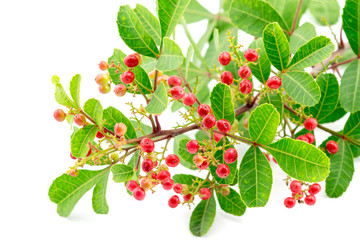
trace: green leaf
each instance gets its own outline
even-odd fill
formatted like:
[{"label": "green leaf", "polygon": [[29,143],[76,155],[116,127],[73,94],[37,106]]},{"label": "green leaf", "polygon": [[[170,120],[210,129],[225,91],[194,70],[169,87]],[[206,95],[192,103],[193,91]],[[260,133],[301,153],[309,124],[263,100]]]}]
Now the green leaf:
[{"label": "green leaf", "polygon": [[216,213],[216,204],[214,196],[212,194],[211,198],[207,200],[202,200],[196,207],[193,212],[191,216],[190,223],[190,230],[194,236],[202,236],[207,233],[211,226],[214,220]]},{"label": "green leaf", "polygon": [[209,140],[210,138],[204,131],[200,130],[201,131],[198,131],[195,135],[196,140],[199,142],[203,142],[205,140]]},{"label": "green leaf", "polygon": [[286,24],[284,20],[279,14],[269,3],[259,0],[235,0],[231,3],[229,15],[234,25],[236,25],[239,29],[244,31],[256,37],[261,37],[264,28],[270,23],[274,22],[278,22],[282,29],[290,33],[290,27]]},{"label": "green leaf", "polygon": [[269,104],[263,104],[256,108],[251,114],[249,120],[249,131],[251,140],[257,143],[266,145],[270,144],[273,140],[276,134],[278,125],[280,124],[280,116],[278,112],[273,105]]},{"label": "green leaf", "polygon": [[130,7],[129,5],[124,5],[120,7],[117,18],[117,23],[120,36],[128,47],[138,53],[146,56],[155,58],[159,55],[159,51],[154,40],[150,34],[146,30],[145,26],[142,22]]},{"label": "green leaf", "polygon": [[274,67],[281,71],[285,70],[287,65],[289,61],[290,54],[290,50],[289,43],[285,35],[280,27],[278,23],[274,22],[267,25],[263,33],[263,41],[266,52],[270,61]]},{"label": "green leaf", "polygon": [[305,68],[310,67],[324,60],[329,57],[335,48],[330,39],[324,36],[319,36],[312,39],[308,42],[300,47],[296,52],[293,58],[288,67],[289,70],[300,70]]},{"label": "green leaf", "polygon": [[230,214],[237,216],[241,216],[245,213],[246,209],[246,205],[243,202],[239,194],[234,190],[230,188],[230,194],[227,196],[222,195],[221,192],[216,192],[217,198],[220,206],[222,210]]},{"label": "green leaf", "polygon": [[190,186],[192,185],[194,181],[200,180],[200,181],[204,179],[202,179],[192,175],[186,174],[176,174],[172,177],[174,181],[174,183],[176,183],[185,184]]},{"label": "green leaf", "polygon": [[75,132],[72,138],[71,139],[71,152],[73,156],[77,158],[81,158],[86,156],[90,148],[88,143],[92,143],[98,130],[96,126],[94,125],[88,125],[84,127]]},{"label": "green leaf", "polygon": [[155,69],[155,64],[156,66],[157,59],[152,58],[144,56],[142,56],[143,61],[141,65],[142,68],[147,72],[149,72]]},{"label": "green leaf", "polygon": [[112,131],[114,131],[114,127],[116,123],[120,123],[121,122],[125,124],[127,128],[127,130],[125,134],[125,138],[128,139],[132,139],[137,137],[135,128],[134,127],[128,118],[125,117],[125,115],[115,108],[111,106],[103,110],[103,119],[105,120],[105,124],[104,124],[106,128]]},{"label": "green leaf", "polygon": [[340,103],[340,99],[339,97],[338,102],[336,108],[335,108],[333,113],[330,115],[321,120],[322,121],[318,123],[327,123],[334,122],[342,118],[347,113],[343,108]]},{"label": "green leaf", "polygon": [[78,109],[79,107],[80,109],[80,99],[79,95],[80,93],[80,89],[81,75],[77,74],[78,75],[73,76],[72,80],[70,82],[70,93],[72,98],[74,102]]},{"label": "green leaf", "polygon": [[168,104],[168,98],[167,91],[163,82],[161,82],[158,86],[153,94],[151,99],[149,103],[145,108],[145,109],[148,113],[155,114],[160,114],[167,108]]},{"label": "green leaf", "polygon": [[347,189],[352,179],[354,172],[354,162],[352,152],[348,143],[348,142],[342,139],[340,139],[337,141],[339,149],[338,152],[332,155],[330,159],[331,164],[330,167],[330,173],[326,180],[326,187],[325,191],[328,196],[334,198],[340,197]]},{"label": "green leaf", "polygon": [[106,199],[106,193],[108,181],[108,179],[110,171],[106,171],[106,172],[103,177],[99,180],[95,186],[93,193],[92,201],[92,205],[95,212],[95,213],[100,214],[107,214],[109,210],[109,208]]},{"label": "green leaf", "polygon": [[205,8],[195,0],[191,0],[190,4],[188,6],[185,11],[184,16],[185,19],[188,24],[200,21],[204,19],[210,18],[214,18],[214,15],[211,13]]},{"label": "green leaf", "polygon": [[113,181],[117,183],[126,182],[132,178],[135,172],[134,173],[134,168],[130,166],[121,164],[115,164],[117,165],[113,165],[111,169],[113,176]]},{"label": "green leaf", "polygon": [[180,164],[192,170],[194,170],[198,169],[194,163],[193,162],[193,158],[195,155],[188,152],[186,146],[187,142],[191,140],[189,137],[183,136],[184,137],[179,137],[175,138],[174,147],[174,154],[176,154],[179,156],[180,160]]},{"label": "green leaf", "polygon": [[359,138],[360,136],[360,111],[356,112],[351,114],[350,115],[344,127],[343,134],[349,137],[355,138]]},{"label": "green leaf", "polygon": [[281,95],[275,92],[271,93],[269,93],[271,92],[267,93],[263,96],[262,97],[259,103],[259,105],[266,104],[266,103],[271,104],[275,107],[280,116],[280,118],[281,120],[283,115],[284,109],[284,107]]},{"label": "green leaf", "polygon": [[343,29],[348,39],[350,45],[354,53],[359,56],[360,54],[360,1],[358,0],[347,0],[345,6],[343,10],[342,21],[343,19]]},{"label": "green leaf", "polygon": [[311,2],[309,6],[310,10],[310,11],[317,21],[319,23],[326,26],[326,22],[331,25],[335,24],[338,20],[340,13],[340,8],[338,3],[337,0],[311,0]]},{"label": "green leaf", "polygon": [[172,40],[167,37],[163,39],[163,44],[161,53],[159,58],[156,64],[156,69],[162,71],[169,71],[178,68],[182,63],[184,58],[180,47]]},{"label": "green leaf", "polygon": [[149,35],[153,37],[154,40],[157,45],[160,45],[161,41],[161,30],[159,20],[145,7],[140,4],[136,4],[136,8],[134,10],[135,13],[139,19],[142,24],[143,24],[145,29]]},{"label": "green leaf", "polygon": [[84,110],[95,122],[98,126],[102,126],[103,110],[101,103],[97,100],[93,98],[88,100],[87,100],[84,105]]},{"label": "green leaf", "polygon": [[171,35],[174,31],[176,26],[180,20],[191,0],[159,0],[157,1],[158,5],[158,14],[160,22],[161,27],[162,37],[170,37]]},{"label": "green leaf", "polygon": [[245,154],[241,162],[239,170],[239,176],[238,181],[240,192],[241,197],[245,204],[249,207],[264,207],[268,201],[270,195],[272,184],[272,172],[270,164],[266,157],[258,147],[251,146]]},{"label": "green leaf", "polygon": [[58,75],[53,75],[51,79],[52,84],[54,84],[55,85],[60,83],[60,77],[56,76]]},{"label": "green leaf", "polygon": [[343,108],[347,111],[352,113],[360,110],[360,60],[355,60],[347,67],[341,79],[340,92],[340,101]]},{"label": "green leaf", "polygon": [[213,89],[210,96],[211,106],[213,112],[217,120],[224,119],[228,120],[231,124],[234,122],[235,118],[235,113],[232,99],[231,90],[229,86],[225,84],[222,83],[218,83]]},{"label": "green leaf", "polygon": [[309,41],[313,38],[317,36],[316,30],[314,25],[308,22],[307,22],[303,24],[303,25],[296,29],[290,37],[290,50],[291,54],[294,54],[299,48],[299,47],[303,45]]},{"label": "green leaf", "polygon": [[321,96],[321,92],[319,87],[313,78],[309,73],[301,71],[290,71],[292,72],[287,72],[283,74],[282,82],[282,86],[290,96],[293,100],[300,104],[307,106],[313,106],[319,102]]},{"label": "green leaf", "polygon": [[260,49],[258,53],[259,55],[258,60],[254,63],[248,64],[251,69],[252,73],[261,83],[265,84],[270,75],[271,67],[271,65],[265,50],[264,44],[262,38],[258,38],[250,44],[249,48],[256,49]]},{"label": "green leaf", "polygon": [[60,83],[56,83],[55,86],[56,86],[55,95],[55,100],[60,104],[67,107],[77,109],[76,105],[75,104],[69,97],[66,93],[63,87]]},{"label": "green leaf", "polygon": [[329,172],[330,163],[328,158],[325,153],[320,150],[314,146],[307,143],[303,141],[290,139],[291,138],[284,138],[268,146],[260,146],[272,154],[278,163],[281,169],[291,177],[302,181],[311,182],[319,182],[323,180],[328,176]]},{"label": "green leaf", "polygon": [[64,174],[54,180],[51,186],[50,186],[48,194],[51,201],[57,204],[57,211],[59,215],[65,217],[69,216],[76,204],[84,194],[88,191],[105,175],[109,173],[109,168],[104,168],[106,169],[96,171],[84,170],[79,170],[79,174],[77,177],[73,177],[67,174]]}]

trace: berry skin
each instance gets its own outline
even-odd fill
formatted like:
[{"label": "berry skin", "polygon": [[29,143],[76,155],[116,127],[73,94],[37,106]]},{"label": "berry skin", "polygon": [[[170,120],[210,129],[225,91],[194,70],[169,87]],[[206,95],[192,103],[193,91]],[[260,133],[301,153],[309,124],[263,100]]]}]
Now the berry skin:
[{"label": "berry skin", "polygon": [[155,147],[155,146],[154,142],[150,139],[148,138],[143,139],[140,143],[140,146],[142,150],[143,151],[147,153],[153,152]]},{"label": "berry skin", "polygon": [[144,178],[142,179],[140,184],[142,189],[145,191],[149,190],[153,185],[151,180],[148,178]]},{"label": "berry skin", "polygon": [[250,118],[245,118],[243,124],[244,128],[247,129],[249,128],[249,121],[248,123],[249,119]]},{"label": "berry skin", "polygon": [[201,165],[197,165],[197,166],[199,169],[203,170],[208,168],[210,164],[210,162],[205,159],[202,163]]},{"label": "berry skin", "polygon": [[109,66],[107,62],[105,61],[101,61],[98,65],[100,69],[100,70],[105,71],[109,68]]},{"label": "berry skin", "polygon": [[115,86],[114,91],[116,96],[121,97],[125,95],[127,91],[127,90],[126,86],[122,84],[119,84]]},{"label": "berry skin", "polygon": [[104,73],[99,73],[101,74],[98,74],[95,78],[96,83],[99,85],[103,85],[108,84],[108,82],[110,78],[108,74]]},{"label": "berry skin", "polygon": [[304,200],[307,205],[311,206],[315,204],[316,202],[316,197],[313,195],[309,195],[307,196],[306,196]]},{"label": "berry skin", "polygon": [[86,156],[86,157],[90,156],[91,152],[92,152],[92,148],[90,148]]},{"label": "berry skin", "polygon": [[184,202],[186,202],[190,201],[190,200],[192,196],[193,195],[189,193],[189,194],[183,196]]},{"label": "berry skin", "polygon": [[179,193],[180,194],[182,192],[183,188],[182,184],[178,183],[176,183],[175,185],[174,183],[173,189],[175,193]]},{"label": "berry skin", "polygon": [[225,186],[221,188],[221,194],[224,196],[228,196],[230,193],[230,188],[227,186]]},{"label": "berry skin", "polygon": [[310,144],[314,143],[315,139],[314,135],[311,133],[306,133],[305,136],[306,137],[308,138]]},{"label": "berry skin", "polygon": [[200,155],[196,155],[193,157],[193,161],[195,165],[200,165],[206,160]]},{"label": "berry skin", "polygon": [[252,85],[251,81],[247,80],[249,79],[244,79],[244,80],[240,82],[240,86],[239,89],[241,93],[247,95],[245,94],[249,94],[252,90]]},{"label": "berry skin", "polygon": [[302,199],[304,194],[303,193],[303,192],[294,193],[293,191],[292,196],[295,200],[299,200]]},{"label": "berry skin", "polygon": [[134,73],[130,71],[126,71],[121,75],[121,79],[123,83],[128,84],[132,83],[134,81],[135,77]]},{"label": "berry skin", "polygon": [[105,136],[99,131],[97,131],[96,137],[99,139],[101,139]]},{"label": "berry skin", "polygon": [[202,117],[204,117],[210,113],[211,112],[211,108],[210,106],[205,104],[202,104],[198,106],[197,110],[198,114]]},{"label": "berry skin", "polygon": [[176,208],[179,204],[180,200],[178,196],[177,195],[173,195],[168,201],[168,205],[172,208]]},{"label": "berry skin", "polygon": [[238,157],[238,154],[235,148],[230,148],[226,150],[224,154],[224,159],[225,163],[230,164],[236,161]]},{"label": "berry skin", "polygon": [[135,67],[139,64],[139,60],[137,56],[133,54],[129,54],[131,55],[127,55],[124,60],[124,64],[128,67]]},{"label": "berry skin", "polygon": [[132,54],[136,57],[137,57],[138,61],[138,65],[141,65],[143,60],[142,59],[141,55],[137,53]]},{"label": "berry skin", "polygon": [[280,78],[276,76],[274,76],[270,77],[267,81],[267,83],[266,83],[269,88],[272,89],[278,89],[282,84],[282,82]]},{"label": "berry skin", "polygon": [[255,62],[258,58],[258,52],[254,49],[247,49],[244,53],[244,55],[245,59],[249,61],[250,62]]},{"label": "berry skin", "polygon": [[127,130],[127,128],[125,124],[121,122],[120,123],[116,123],[114,127],[114,131],[117,135],[122,136],[124,136]]},{"label": "berry skin", "polygon": [[76,169],[71,169],[73,170],[70,170],[69,174],[71,175],[69,176],[76,177],[79,175],[79,171]]},{"label": "berry skin", "polygon": [[201,188],[199,191],[199,195],[202,200],[206,200],[210,198],[212,194],[210,190],[207,188]]},{"label": "berry skin", "polygon": [[187,93],[189,94],[185,94],[183,98],[183,104],[187,106],[189,106],[193,105],[196,101],[196,96],[192,93]]},{"label": "berry skin", "polygon": [[215,116],[211,115],[213,114],[209,114],[203,118],[203,125],[208,129],[210,129],[215,126],[216,122],[216,120]]},{"label": "berry skin", "polygon": [[73,156],[71,152],[70,151],[70,155],[71,159],[75,159],[74,160],[77,158]]},{"label": "berry skin", "polygon": [[167,178],[163,180],[161,184],[162,184],[164,190],[171,190],[173,187],[174,183],[173,179],[169,178]]},{"label": "berry skin", "polygon": [[289,208],[293,208],[295,206],[296,202],[296,201],[295,199],[291,197],[287,197],[284,201],[284,203],[285,207]]},{"label": "berry skin", "polygon": [[153,162],[149,159],[145,159],[142,163],[142,165],[141,166],[143,171],[147,173],[151,171],[153,168]]},{"label": "berry skin", "polygon": [[230,167],[229,169],[228,165],[224,164],[219,164],[216,171],[217,175],[221,178],[227,178],[225,177],[229,176],[230,172]]},{"label": "berry skin", "polygon": [[199,144],[197,140],[193,139],[194,140],[190,140],[186,145],[186,147],[189,153],[194,154],[196,154],[198,152],[199,148]]},{"label": "berry skin", "polygon": [[167,81],[168,85],[172,88],[176,86],[181,86],[182,82],[182,80],[177,76],[173,75],[173,76],[168,77]]},{"label": "berry skin", "polygon": [[309,188],[308,192],[310,193],[308,194],[315,195],[321,191],[321,186],[317,183],[312,184]]},{"label": "berry skin", "polygon": [[111,89],[111,86],[108,84],[104,84],[106,85],[99,85],[99,86],[98,88],[100,93],[105,94],[109,93]]},{"label": "berry skin", "polygon": [[217,128],[218,128],[220,132],[224,133],[228,133],[231,129],[231,125],[230,122],[225,119],[220,119],[217,123]]},{"label": "berry skin", "polygon": [[309,118],[304,121],[304,126],[307,130],[311,131],[315,129],[317,127],[318,123],[316,119],[314,118]]},{"label": "berry skin", "polygon": [[302,186],[301,182],[297,180],[293,180],[290,184],[290,189],[293,193],[297,193],[301,191]]},{"label": "berry skin", "polygon": [[251,74],[251,70],[250,67],[247,66],[243,66],[238,69],[238,74],[240,78],[244,79],[248,78]]},{"label": "berry skin", "polygon": [[338,152],[338,145],[335,141],[331,140],[327,142],[326,145],[327,150],[330,154],[334,154]]},{"label": "berry skin", "polygon": [[222,134],[218,133],[215,132],[214,135],[214,140],[217,142],[219,142],[223,136]]},{"label": "berry skin", "polygon": [[233,83],[233,77],[232,73],[228,71],[224,71],[221,75],[221,82],[225,84],[230,85]]},{"label": "berry skin", "polygon": [[76,114],[74,117],[74,121],[78,126],[82,126],[86,124],[86,120],[84,116],[80,114]]},{"label": "berry skin", "polygon": [[63,122],[66,118],[66,114],[62,109],[58,109],[54,111],[53,115],[56,121],[57,120],[59,122]]},{"label": "berry skin", "polygon": [[310,141],[305,135],[301,135],[296,138],[298,140],[304,141],[308,143],[310,143]]},{"label": "berry skin", "polygon": [[129,180],[126,185],[126,188],[131,192],[133,192],[134,189],[140,186],[138,184],[137,182],[133,180]]},{"label": "berry skin", "polygon": [[179,162],[180,164],[180,160],[178,156],[174,154],[169,154],[165,159],[165,164],[166,162],[167,166],[171,167],[175,167],[178,166]]},{"label": "berry skin", "polygon": [[138,187],[136,187],[133,191],[133,195],[136,200],[141,201],[145,198],[145,194],[146,195],[144,190],[142,188]]},{"label": "berry skin", "polygon": [[181,87],[180,86],[176,86],[172,88],[171,88],[170,92],[172,97],[176,100],[179,100],[183,98],[185,94],[185,90]]},{"label": "berry skin", "polygon": [[171,177],[170,173],[168,172],[170,171],[165,170],[161,170],[157,175],[157,179],[160,181],[164,181],[166,179]]},{"label": "berry skin", "polygon": [[218,60],[220,64],[224,66],[229,64],[231,60],[231,54],[228,52],[223,52],[219,54]]}]

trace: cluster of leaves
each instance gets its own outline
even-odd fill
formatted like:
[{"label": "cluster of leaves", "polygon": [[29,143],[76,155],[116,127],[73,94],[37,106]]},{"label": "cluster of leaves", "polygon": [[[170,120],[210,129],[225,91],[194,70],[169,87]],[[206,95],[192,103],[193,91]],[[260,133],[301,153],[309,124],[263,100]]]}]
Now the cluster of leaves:
[{"label": "cluster of leaves", "polygon": [[[133,10],[127,5],[120,7],[117,20],[120,37],[130,49],[142,55],[143,61],[141,65],[134,68],[135,80],[134,96],[144,95],[149,101],[146,107],[138,111],[148,116],[161,114],[171,104],[171,110],[175,112],[184,107],[181,101],[173,101],[169,96],[166,83],[151,80],[148,73],[154,69],[167,75],[177,75],[184,80],[188,91],[193,90],[199,101],[210,105],[217,120],[226,119],[233,125],[231,133],[223,137],[236,145],[242,141],[250,145],[241,161],[229,165],[231,174],[226,178],[219,178],[216,174],[216,166],[210,166],[209,172],[216,184],[237,185],[237,191],[232,188],[226,197],[216,190],[210,199],[201,201],[194,209],[190,222],[190,231],[197,236],[202,236],[210,229],[216,214],[215,194],[222,211],[241,217],[247,207],[264,207],[268,201],[272,186],[272,168],[263,150],[272,155],[277,161],[280,168],[290,177],[307,182],[319,182],[326,179],[326,194],[330,197],[339,197],[347,190],[354,172],[354,158],[360,155],[360,39],[360,0],[347,0],[342,17],[344,31],[350,44],[336,41],[338,50],[326,36],[317,36],[314,25],[308,22],[299,26],[300,18],[308,8],[319,24],[331,26],[339,20],[340,10],[337,0],[325,1],[303,0],[221,0],[219,14],[212,14],[195,0],[157,0],[157,17],[139,3]],[[139,177],[138,160],[141,153],[138,143],[145,137],[160,140],[165,135],[174,139],[174,153],[178,155],[182,166],[192,170],[198,170],[193,162],[194,155],[187,152],[186,143],[191,139],[184,134],[187,129],[197,131],[196,138],[201,143],[211,140],[207,130],[203,129],[193,108],[186,107],[190,114],[185,114],[186,125],[163,132],[154,132],[154,128],[146,125],[134,114],[131,120],[114,107],[103,108],[97,99],[88,99],[82,107],[79,100],[80,75],[75,75],[70,83],[70,98],[56,77],[52,78],[56,88],[55,98],[58,103],[69,108],[71,113],[66,116],[71,125],[73,114],[84,114],[92,122],[81,129],[75,128],[71,140],[71,152],[78,160],[76,168],[86,165],[105,165],[103,170],[80,170],[77,178],[65,174],[55,179],[49,190],[50,200],[57,204],[59,216],[68,216],[80,198],[93,187],[93,208],[96,213],[106,214],[109,209],[106,200],[106,190],[108,178],[111,170],[115,182],[126,182]],[[226,70],[237,76],[238,64],[234,61],[223,67],[216,61],[220,52],[229,50],[226,33],[230,30],[236,41],[239,29],[257,38],[248,47],[258,50],[259,60],[249,65],[253,73],[252,82],[256,80],[261,83],[258,96],[245,95],[220,82],[210,91],[208,84],[211,80],[219,81],[218,71]],[[320,129],[329,133],[330,137],[318,146],[294,139],[308,130],[299,128],[308,116],[317,119]],[[185,58],[181,49],[171,37],[178,23],[182,25],[191,44]],[[207,28],[198,42],[194,41],[186,25],[208,19]],[[348,111],[350,115],[342,131],[336,132],[320,125],[340,120]],[[283,80],[280,90],[270,90],[265,84],[272,72]],[[127,55],[116,48],[107,63],[120,64],[125,70],[124,59]],[[192,185],[198,178],[192,175],[178,174],[172,177],[176,183]],[[113,134],[115,124],[120,122],[127,126],[127,131],[121,143]],[[114,146],[104,150],[95,139],[96,132],[105,130],[106,140]],[[331,156],[324,149],[328,139],[338,142],[339,151]],[[335,74],[326,72],[346,63],[346,69],[339,82]],[[114,84],[121,84],[120,73],[111,67],[108,74]],[[219,163],[223,163],[224,148],[215,152],[214,157]],[[124,155],[112,160],[109,155],[118,151]],[[242,53],[233,45],[233,54],[242,57]],[[87,157],[90,146],[95,146],[97,150]],[[246,129],[243,124],[245,120],[249,123]],[[185,128],[194,123],[195,128]],[[205,50],[205,55],[200,54]]]}]

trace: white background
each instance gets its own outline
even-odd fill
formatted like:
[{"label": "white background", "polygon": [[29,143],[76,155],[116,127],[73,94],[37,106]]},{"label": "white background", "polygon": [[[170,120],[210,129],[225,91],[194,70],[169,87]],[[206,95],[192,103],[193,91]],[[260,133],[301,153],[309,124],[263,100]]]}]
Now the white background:
[{"label": "white background", "polygon": [[[102,95],[98,92],[94,78],[99,72],[97,65],[100,60],[105,60],[112,55],[113,48],[119,48],[127,53],[131,53],[119,37],[116,22],[117,11],[120,5],[129,3],[133,8],[136,2],[146,6],[155,14],[155,0],[117,1],[70,0],[56,1],[0,1],[0,53],[1,85],[0,103],[1,109],[1,165],[0,184],[1,188],[0,207],[0,239],[140,239],[195,239],[188,229],[191,212],[185,207],[170,209],[167,205],[167,200],[173,193],[167,192],[158,187],[156,194],[147,196],[143,202],[136,201],[127,194],[122,184],[116,184],[110,179],[107,197],[110,210],[109,215],[96,215],[91,208],[91,191],[82,198],[68,218],[59,217],[56,212],[56,205],[49,200],[47,193],[53,179],[62,174],[74,162],[69,158],[70,140],[70,129],[66,123],[58,123],[52,118],[53,111],[60,107],[54,100],[54,88],[50,80],[53,74],[59,75],[66,90],[72,76],[78,73],[82,74],[81,103],[92,97],[99,99],[105,107],[112,105],[121,109],[126,115],[130,112],[124,102],[134,101],[137,106],[141,103],[130,96],[118,99],[114,94]],[[274,183],[269,202],[264,208],[248,209],[244,216],[237,217],[224,213],[219,207],[213,226],[203,239],[218,239],[223,237],[238,239],[265,239],[269,238],[284,239],[340,239],[358,239],[360,175],[356,172],[347,192],[339,199],[328,199],[323,190],[317,197],[317,204],[312,207],[298,205],[290,210],[283,207],[283,199],[289,196],[290,192],[282,180],[286,175],[273,163]],[[207,23],[203,21],[189,26],[195,39],[199,39]],[[188,42],[181,27],[177,27],[176,40],[186,53]],[[214,14],[218,9],[218,1],[201,0]],[[239,40],[246,46],[253,40],[248,35],[241,33]],[[336,130],[342,129],[347,116],[341,122],[328,125]],[[327,135],[319,131],[316,136],[319,143],[325,139]],[[317,28],[318,34],[324,34],[331,37],[327,28]],[[164,127],[168,128],[175,124],[163,116]],[[334,31],[338,34],[340,27],[340,23],[334,26]],[[171,173],[186,171],[182,166]],[[355,169],[360,167],[359,159],[355,159]],[[243,154],[246,148],[240,145],[239,150]],[[306,14],[302,22],[312,17]],[[174,114],[172,120],[178,115]]]}]

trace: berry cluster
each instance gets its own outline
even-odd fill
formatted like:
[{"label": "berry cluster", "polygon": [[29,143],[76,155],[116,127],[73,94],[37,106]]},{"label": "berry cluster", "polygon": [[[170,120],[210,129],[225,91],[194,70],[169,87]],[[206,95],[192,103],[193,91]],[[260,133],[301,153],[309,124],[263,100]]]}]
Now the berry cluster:
[{"label": "berry cluster", "polygon": [[[301,182],[297,180],[293,180],[290,184],[290,189],[292,193],[292,197],[287,197],[284,201],[284,203],[285,207],[289,208],[293,208],[296,204],[297,201],[299,204],[304,203],[310,206],[314,205],[316,203],[316,199],[315,195],[321,191],[321,187],[318,183],[314,183],[310,185],[303,182]],[[307,189],[302,189],[303,187],[304,185]],[[304,197],[305,194],[305,199]]]}]

